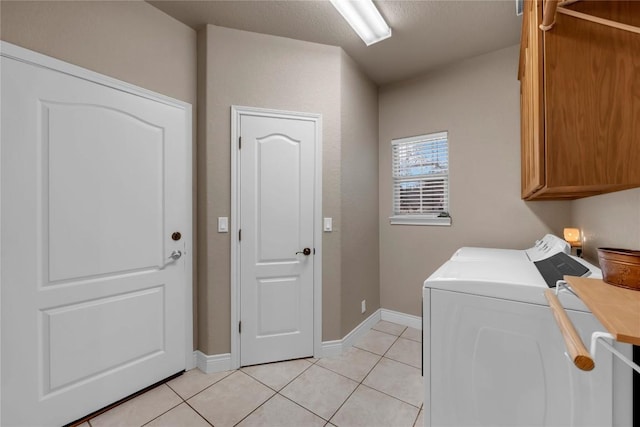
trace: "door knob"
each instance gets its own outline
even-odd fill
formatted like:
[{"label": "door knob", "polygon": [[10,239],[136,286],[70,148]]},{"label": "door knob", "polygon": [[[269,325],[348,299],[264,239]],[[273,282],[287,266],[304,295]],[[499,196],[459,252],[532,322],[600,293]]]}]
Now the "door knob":
[{"label": "door knob", "polygon": [[179,250],[175,250],[170,254],[169,259],[171,259],[172,261],[176,261],[182,256],[182,252]]},{"label": "door knob", "polygon": [[309,248],[304,248],[302,251],[296,252],[296,256],[298,254],[302,254],[306,256],[309,256],[311,253],[311,249]]}]

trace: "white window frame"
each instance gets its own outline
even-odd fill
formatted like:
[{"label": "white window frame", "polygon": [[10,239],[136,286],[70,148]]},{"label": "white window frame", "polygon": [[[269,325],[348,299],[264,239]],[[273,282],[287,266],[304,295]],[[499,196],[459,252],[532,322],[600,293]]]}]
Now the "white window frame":
[{"label": "white window frame", "polygon": [[[450,205],[450,188],[449,184],[450,176],[450,155],[448,131],[439,132],[403,138],[395,139],[391,141],[392,158],[391,163],[392,192],[391,209],[392,214],[389,218],[391,225],[424,225],[447,226],[451,226]],[[393,167],[394,161],[393,146],[396,145],[423,141],[431,139],[443,139],[447,139],[447,152],[449,164],[447,170],[447,187],[446,191],[447,197],[448,217],[439,217],[434,215],[422,214],[412,214],[396,215],[394,207],[395,195],[395,179],[393,175]]]}]

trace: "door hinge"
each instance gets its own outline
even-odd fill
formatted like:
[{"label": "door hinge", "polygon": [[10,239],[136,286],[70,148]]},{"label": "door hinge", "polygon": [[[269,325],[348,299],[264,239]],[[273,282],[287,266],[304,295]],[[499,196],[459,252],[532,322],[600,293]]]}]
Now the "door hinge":
[{"label": "door hinge", "polygon": [[242,323],[240,320],[239,325],[239,333],[243,332],[242,331],[242,329],[241,325],[242,327]]},{"label": "door hinge", "polygon": [[239,149],[243,148],[242,147],[242,138],[240,135],[239,140]]},{"label": "door hinge", "polygon": [[241,229],[239,229],[239,241],[241,241]]}]

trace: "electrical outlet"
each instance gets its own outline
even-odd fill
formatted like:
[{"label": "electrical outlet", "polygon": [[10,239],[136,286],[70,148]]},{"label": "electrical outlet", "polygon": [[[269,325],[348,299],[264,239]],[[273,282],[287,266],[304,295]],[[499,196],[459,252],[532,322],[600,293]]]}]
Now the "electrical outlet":
[{"label": "electrical outlet", "polygon": [[361,305],[361,313],[363,313],[363,315],[366,311],[366,300],[362,300]]}]

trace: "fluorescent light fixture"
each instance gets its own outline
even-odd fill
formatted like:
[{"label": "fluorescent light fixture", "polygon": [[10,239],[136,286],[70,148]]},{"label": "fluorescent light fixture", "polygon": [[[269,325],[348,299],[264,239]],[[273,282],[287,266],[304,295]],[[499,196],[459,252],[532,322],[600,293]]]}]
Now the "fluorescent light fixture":
[{"label": "fluorescent light fixture", "polygon": [[387,24],[371,0],[329,0],[332,4],[360,37],[365,43],[368,46],[388,38],[392,35],[391,29]]}]

